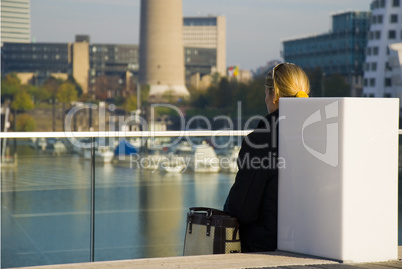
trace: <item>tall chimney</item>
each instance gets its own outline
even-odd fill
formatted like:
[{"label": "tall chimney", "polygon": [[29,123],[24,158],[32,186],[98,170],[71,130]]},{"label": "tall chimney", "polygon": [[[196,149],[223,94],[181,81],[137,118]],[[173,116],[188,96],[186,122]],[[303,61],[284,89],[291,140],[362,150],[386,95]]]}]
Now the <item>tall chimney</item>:
[{"label": "tall chimney", "polygon": [[150,97],[159,97],[166,93],[180,97],[184,97],[190,95],[185,85],[184,62],[184,51],[182,39],[182,29],[183,25],[182,8],[182,0],[141,0],[140,39],[139,60],[140,64],[139,79],[141,84],[146,84],[150,86]]}]

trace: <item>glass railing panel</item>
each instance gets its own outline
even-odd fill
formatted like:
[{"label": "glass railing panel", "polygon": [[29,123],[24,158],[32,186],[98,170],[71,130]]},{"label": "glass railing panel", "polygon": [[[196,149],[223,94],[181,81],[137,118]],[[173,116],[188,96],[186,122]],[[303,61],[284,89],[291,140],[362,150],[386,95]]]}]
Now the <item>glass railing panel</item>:
[{"label": "glass railing panel", "polygon": [[[212,207],[222,209],[224,203],[235,176],[235,169],[229,169],[234,145],[220,148],[210,147],[213,156],[205,156],[200,152],[198,157],[201,163],[203,157],[214,160],[214,166],[208,172],[205,164],[200,168],[204,171],[195,171],[194,162],[195,147],[201,144],[204,139],[194,137],[171,144],[172,138],[158,138],[154,141],[149,140],[141,144],[138,140],[127,139],[131,145],[135,145],[135,153],[125,155],[115,156],[110,164],[96,163],[96,202],[95,239],[95,261],[175,256],[182,255],[185,230],[186,215],[189,207],[200,206]],[[223,167],[219,162],[226,157]],[[117,148],[120,143],[115,143]]]},{"label": "glass railing panel", "polygon": [[[200,206],[222,208],[236,174],[236,167],[233,161],[238,153],[241,137],[229,138],[223,136],[220,142],[212,142],[212,138],[203,136],[183,139],[170,143],[176,137],[152,138],[142,139],[137,137],[106,139],[105,145],[95,149],[95,223],[94,228],[95,236],[94,261],[176,256],[181,256],[184,239],[186,214],[189,207]],[[47,146],[55,141],[39,139],[34,143],[28,139],[16,139],[16,161],[13,165],[11,150],[14,146],[14,140],[8,139],[9,150],[5,152],[1,168],[2,188],[2,267],[11,267],[50,264],[84,262],[90,261],[90,205],[91,201],[90,188],[92,164],[89,150],[75,148],[68,142],[66,148]],[[125,150],[124,155],[116,154],[122,141],[131,145],[134,151]],[[195,150],[200,144],[207,148],[212,147],[212,151],[205,150],[195,157]],[[399,244],[402,243],[401,230],[401,205],[399,211]],[[215,159],[212,166],[202,161],[204,157]],[[90,138],[79,138],[85,143],[89,143]],[[198,160],[199,166],[195,165],[195,158]],[[208,152],[217,154],[211,157]],[[184,163],[184,168],[179,167]]]},{"label": "glass railing panel", "polygon": [[89,192],[90,162],[83,161],[82,157],[73,152],[66,139],[46,138],[48,139],[37,138],[39,139],[7,139],[2,157],[1,172],[1,206],[2,234],[1,239],[2,261],[2,267],[16,267],[89,261]]},{"label": "glass railing panel", "polygon": [[402,244],[402,136],[400,133],[399,138],[399,147],[398,166],[398,245],[401,246]]}]

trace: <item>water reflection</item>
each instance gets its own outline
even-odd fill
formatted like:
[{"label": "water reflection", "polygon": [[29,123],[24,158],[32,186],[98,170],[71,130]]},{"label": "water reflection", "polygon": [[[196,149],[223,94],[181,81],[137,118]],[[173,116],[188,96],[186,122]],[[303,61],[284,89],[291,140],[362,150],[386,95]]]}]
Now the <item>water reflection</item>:
[{"label": "water reflection", "polygon": [[[186,213],[189,207],[202,206],[221,208],[234,179],[234,174],[216,173],[162,173],[111,164],[97,164],[95,169],[96,181],[95,260],[99,261],[106,260],[129,259],[152,257],[177,256],[182,254],[182,246],[184,238]],[[90,163],[77,155],[68,155],[52,156],[34,150],[24,154],[19,153],[18,165],[13,169],[1,168],[2,192],[1,200],[2,210],[1,214],[2,234],[1,243],[2,267],[14,267],[64,263],[89,262],[89,202]]]},{"label": "water reflection", "polygon": [[[90,163],[77,155],[66,155],[54,156],[44,153],[30,150],[23,154],[19,154],[18,164],[15,169],[1,169],[2,185],[2,267],[13,267],[89,261],[89,202]],[[96,178],[95,261],[182,255],[186,212],[190,206],[204,206],[221,207],[233,180],[233,174],[195,174],[191,173],[177,174],[162,173],[107,164],[97,164],[95,171]]]},{"label": "water reflection", "polygon": [[182,235],[181,225],[177,225],[184,222],[183,215],[183,187],[181,184],[182,174],[163,174],[149,184],[145,184],[141,185],[139,194],[140,196],[140,209],[147,209],[141,214],[140,223],[140,229],[145,238],[144,247],[144,257],[156,257],[173,256],[177,255],[178,251],[182,246],[178,240]]}]

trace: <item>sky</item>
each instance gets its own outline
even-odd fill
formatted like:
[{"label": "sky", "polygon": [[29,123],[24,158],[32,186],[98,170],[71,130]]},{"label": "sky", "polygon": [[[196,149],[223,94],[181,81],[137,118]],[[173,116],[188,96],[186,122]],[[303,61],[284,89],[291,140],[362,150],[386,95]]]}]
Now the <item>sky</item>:
[{"label": "sky", "polygon": [[[281,60],[282,41],[291,38],[325,33],[331,30],[331,15],[343,11],[369,11],[371,0],[239,0],[183,0],[183,16],[225,15],[227,25],[227,65],[237,65],[242,69],[252,70],[264,65],[271,60]],[[31,29],[32,37],[37,42],[73,42],[76,34],[85,34],[90,35],[91,43],[134,44],[139,44],[140,0],[31,0]]]}]

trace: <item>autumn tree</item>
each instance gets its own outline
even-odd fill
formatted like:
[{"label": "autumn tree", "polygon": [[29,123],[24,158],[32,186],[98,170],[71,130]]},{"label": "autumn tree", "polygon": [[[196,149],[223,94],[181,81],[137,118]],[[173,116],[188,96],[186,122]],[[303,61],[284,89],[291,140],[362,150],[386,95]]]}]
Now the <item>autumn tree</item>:
[{"label": "autumn tree", "polygon": [[133,111],[137,109],[137,97],[133,95],[130,95],[130,96],[126,98],[123,106],[126,111],[129,112]]},{"label": "autumn tree", "polygon": [[32,110],[34,107],[34,103],[33,103],[30,95],[23,89],[21,89],[14,95],[14,99],[11,103],[11,108],[17,111],[25,111]]},{"label": "autumn tree", "polygon": [[56,129],[55,115],[56,113],[56,97],[57,91],[59,87],[62,83],[62,81],[53,77],[49,77],[45,82],[43,86],[43,87],[49,96],[52,104],[52,131],[55,131]]},{"label": "autumn tree", "polygon": [[15,73],[10,73],[3,77],[1,81],[1,92],[2,102],[3,102],[7,99],[13,100],[15,94],[21,89],[21,83],[19,79]]},{"label": "autumn tree", "polygon": [[[62,103],[62,109],[63,121],[64,123],[65,112],[65,106],[71,104],[71,102],[76,101],[78,97],[78,93],[76,87],[72,82],[66,81],[61,84],[58,89],[56,95],[57,100]],[[63,130],[64,128],[64,124],[63,125]]]},{"label": "autumn tree", "polygon": [[43,88],[34,86],[29,84],[25,85],[23,85],[23,89],[32,97],[34,103],[36,104],[41,102],[46,101],[50,99],[50,97],[49,93],[45,90]]},{"label": "autumn tree", "polygon": [[[31,128],[25,129],[27,128],[21,128],[18,126],[21,126],[21,121],[24,121],[24,119],[19,119],[22,115],[21,116],[17,118],[18,111],[24,112],[30,110],[34,109],[34,104],[32,101],[31,97],[24,89],[20,89],[17,93],[15,93],[13,100],[11,103],[11,107],[14,113],[13,112],[14,126],[14,130],[16,131],[27,130],[32,131],[32,129]],[[35,128],[35,123],[32,117],[30,116],[29,122],[33,124],[29,125],[34,128]],[[25,117],[26,118],[24,115],[23,118]]]},{"label": "autumn tree", "polygon": [[32,116],[31,116],[28,114],[25,113],[20,115],[19,116],[16,123],[16,131],[21,132],[30,132],[34,131],[36,127],[36,123]]}]

